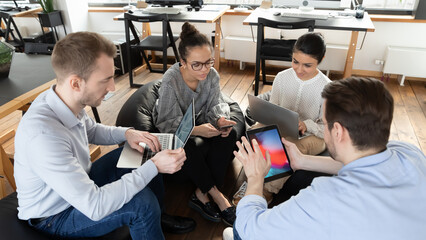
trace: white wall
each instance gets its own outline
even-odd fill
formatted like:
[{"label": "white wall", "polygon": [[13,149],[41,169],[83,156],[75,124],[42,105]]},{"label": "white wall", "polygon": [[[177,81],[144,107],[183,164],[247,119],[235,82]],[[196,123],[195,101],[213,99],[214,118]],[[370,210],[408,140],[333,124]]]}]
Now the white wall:
[{"label": "white wall", "polygon": [[[375,71],[382,71],[382,66],[374,65],[374,59],[384,59],[387,46],[396,46],[415,47],[426,48],[426,23],[406,23],[384,22],[374,22],[376,31],[372,33],[368,33],[363,48],[356,52],[354,65],[354,69],[370,70]],[[361,37],[357,42],[361,43]],[[405,59],[401,59],[401,61],[406,61]]]},{"label": "white wall", "polygon": [[57,9],[62,10],[62,14],[64,22],[68,32],[87,31],[88,29],[88,0],[56,0],[55,5]]}]

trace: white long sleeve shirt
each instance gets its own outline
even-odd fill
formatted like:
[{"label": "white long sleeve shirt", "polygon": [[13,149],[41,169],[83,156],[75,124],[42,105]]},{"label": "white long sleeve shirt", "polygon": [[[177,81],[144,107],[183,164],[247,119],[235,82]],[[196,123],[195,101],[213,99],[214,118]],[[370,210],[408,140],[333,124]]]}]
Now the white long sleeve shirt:
[{"label": "white long sleeve shirt", "polygon": [[292,68],[279,72],[274,80],[271,93],[270,102],[299,113],[300,120],[304,122],[307,128],[307,132],[321,138],[324,138],[324,126],[322,122],[322,108],[323,100],[321,96],[321,93],[325,85],[332,81],[319,70],[317,75],[311,79],[304,81],[298,78],[293,68]]},{"label": "white long sleeve shirt", "polygon": [[156,167],[152,161],[147,161],[144,165],[125,175],[118,181],[99,187],[88,177],[92,164],[91,164],[88,144],[91,143],[100,145],[117,144],[125,141],[125,132],[127,128],[108,126],[97,123],[87,115],[83,108],[77,118],[55,92],[53,87],[37,97],[19,124],[15,139],[15,153],[14,174],[17,186],[18,200],[18,217],[23,220],[52,216],[72,206],[91,219],[96,221],[119,209],[147,185],[158,172]]}]

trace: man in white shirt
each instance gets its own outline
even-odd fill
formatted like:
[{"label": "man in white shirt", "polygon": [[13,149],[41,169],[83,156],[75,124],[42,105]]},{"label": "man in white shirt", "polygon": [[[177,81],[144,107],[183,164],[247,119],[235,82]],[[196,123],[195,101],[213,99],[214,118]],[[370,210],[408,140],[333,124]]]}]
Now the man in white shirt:
[{"label": "man in white shirt", "polygon": [[[173,173],[180,170],[186,158],[185,153],[182,149],[160,151],[160,144],[157,138],[149,133],[127,128],[108,126],[97,123],[87,115],[84,109],[86,105],[93,107],[99,106],[107,93],[115,90],[114,81],[114,58],[117,50],[113,43],[96,33],[80,32],[70,34],[56,43],[52,56],[52,65],[57,77],[57,84],[37,97],[19,124],[15,139],[15,178],[17,186],[19,219],[26,220],[30,226],[59,238],[92,237],[104,235],[124,225],[128,225],[133,239],[164,239],[161,226],[172,232],[190,232],[196,225],[192,219],[176,217],[162,214],[163,187],[160,173]],[[152,150],[160,152],[137,169],[119,169],[115,167],[122,149],[121,147],[107,154],[92,164],[90,158],[88,144],[108,145],[121,143],[126,140],[133,149],[143,152],[140,142],[146,143]]]},{"label": "man in white shirt", "polygon": [[382,82],[372,79],[352,77],[344,80],[335,81],[326,85],[321,95],[325,100],[323,107],[324,137],[331,157],[311,156],[301,154],[294,144],[283,139],[288,152],[293,170],[301,169],[334,174],[334,176],[315,178],[311,185],[286,201],[271,209],[267,208],[266,201],[261,197],[264,179],[270,168],[270,157],[268,152],[265,160],[256,141],[252,141],[253,149],[244,137],[241,145],[238,141],[239,152],[233,152],[242,163],[249,182],[245,196],[238,204],[236,221],[233,233],[230,227],[224,231],[225,239],[366,239],[425,239],[426,235],[426,158],[422,151],[410,144],[394,141],[388,142],[393,114],[393,98]]}]

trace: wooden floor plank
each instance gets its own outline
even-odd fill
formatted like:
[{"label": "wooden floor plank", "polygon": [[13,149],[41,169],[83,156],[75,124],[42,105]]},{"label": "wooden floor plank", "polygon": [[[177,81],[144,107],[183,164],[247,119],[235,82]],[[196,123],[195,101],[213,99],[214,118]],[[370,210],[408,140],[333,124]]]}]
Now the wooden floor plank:
[{"label": "wooden floor plank", "polygon": [[420,106],[422,110],[424,115],[426,115],[426,83],[422,81],[409,81],[410,85],[411,86]]},{"label": "wooden floor plank", "polygon": [[403,102],[409,119],[416,136],[418,144],[422,150],[422,151],[426,151],[426,119],[424,114],[411,86],[410,80],[409,82],[408,80],[405,87],[400,87],[399,90]]},{"label": "wooden floor plank", "polygon": [[394,114],[393,120],[395,124],[395,128],[396,128],[399,140],[408,142],[417,146],[420,147],[416,137],[415,132],[409,118],[407,114],[407,109],[406,109],[399,89],[404,87],[399,86],[398,82],[394,81],[391,79],[386,85],[391,93],[394,99]]}]

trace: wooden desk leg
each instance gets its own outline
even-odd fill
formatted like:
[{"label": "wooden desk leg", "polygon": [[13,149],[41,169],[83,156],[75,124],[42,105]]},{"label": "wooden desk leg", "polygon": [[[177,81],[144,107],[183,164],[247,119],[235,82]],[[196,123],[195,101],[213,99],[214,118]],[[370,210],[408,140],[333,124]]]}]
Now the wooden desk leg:
[{"label": "wooden desk leg", "polygon": [[215,60],[214,67],[218,72],[220,68],[220,49],[221,31],[221,22],[222,18],[221,17],[217,19],[215,23],[215,35],[214,52],[214,56]]},{"label": "wooden desk leg", "polygon": [[351,38],[347,54],[346,62],[344,70],[343,77],[344,78],[350,77],[352,75],[352,71],[355,54],[357,43],[359,31],[352,31]]}]

